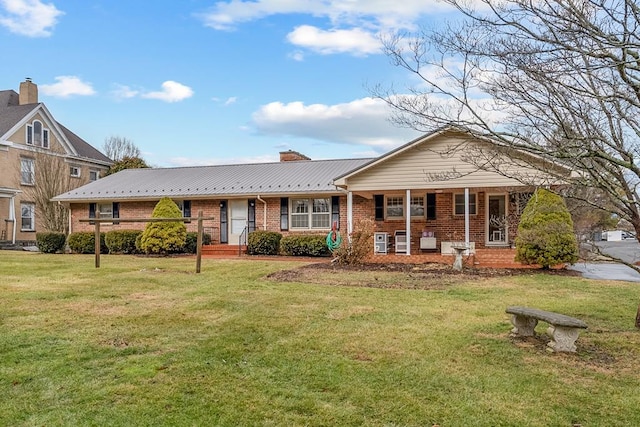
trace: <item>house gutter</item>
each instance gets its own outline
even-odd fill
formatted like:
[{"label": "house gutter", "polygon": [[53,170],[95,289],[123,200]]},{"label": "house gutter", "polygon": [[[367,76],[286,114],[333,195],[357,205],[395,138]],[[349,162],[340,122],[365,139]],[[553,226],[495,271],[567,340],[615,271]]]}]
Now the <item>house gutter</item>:
[{"label": "house gutter", "polygon": [[263,213],[263,230],[266,231],[267,229],[267,202],[260,197],[260,195],[257,195],[256,198],[258,201],[262,202],[264,206]]}]

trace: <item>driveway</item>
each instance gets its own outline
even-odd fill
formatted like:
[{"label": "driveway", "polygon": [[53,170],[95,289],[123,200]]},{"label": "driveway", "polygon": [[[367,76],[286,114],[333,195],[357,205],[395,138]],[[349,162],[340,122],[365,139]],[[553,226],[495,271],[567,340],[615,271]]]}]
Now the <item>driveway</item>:
[{"label": "driveway", "polygon": [[[569,267],[569,269],[581,272],[583,277],[592,279],[605,280],[616,280],[640,282],[640,273],[626,265],[608,262],[581,262]],[[627,240],[608,242],[610,241],[595,242],[602,253],[610,255],[632,264],[640,262],[640,243],[634,239],[625,239]]]}]

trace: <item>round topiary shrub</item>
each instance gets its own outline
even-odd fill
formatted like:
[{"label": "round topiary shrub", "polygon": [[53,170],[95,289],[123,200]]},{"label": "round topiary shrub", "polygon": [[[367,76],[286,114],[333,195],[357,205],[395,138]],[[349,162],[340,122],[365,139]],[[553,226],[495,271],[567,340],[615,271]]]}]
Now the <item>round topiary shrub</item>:
[{"label": "round topiary shrub", "polygon": [[66,240],[66,236],[64,233],[56,232],[36,232],[36,238],[37,246],[40,251],[44,253],[54,253],[61,252],[64,248]]},{"label": "round topiary shrub", "polygon": [[[95,251],[95,234],[92,232],[74,232],[69,235],[67,241],[70,249],[73,253],[88,254],[93,254]],[[105,242],[105,233],[100,233],[100,241],[101,253],[104,254],[108,253],[108,249]]]},{"label": "round topiary shrub", "polygon": [[538,189],[528,202],[522,214],[518,228],[518,234],[516,240],[516,260],[525,264],[537,264],[546,269],[552,266],[564,263],[575,263],[578,259],[578,247],[571,216],[563,199],[558,195],[543,189]]},{"label": "round topiary shrub", "polygon": [[[181,252],[185,246],[186,238],[186,226],[181,220],[174,222],[151,222],[147,224],[139,240],[139,248],[147,254],[165,254]],[[164,197],[156,205],[152,214],[152,218],[182,218],[182,212],[175,203],[170,198]]]},{"label": "round topiary shrub", "polygon": [[108,249],[109,253],[132,254],[137,252],[136,243],[137,237],[142,234],[142,230],[111,230],[106,233],[105,238],[105,242]]},{"label": "round topiary shrub", "polygon": [[251,255],[277,255],[279,252],[280,242],[282,238],[281,234],[276,232],[260,230],[256,230],[248,234],[247,249],[247,253]]}]

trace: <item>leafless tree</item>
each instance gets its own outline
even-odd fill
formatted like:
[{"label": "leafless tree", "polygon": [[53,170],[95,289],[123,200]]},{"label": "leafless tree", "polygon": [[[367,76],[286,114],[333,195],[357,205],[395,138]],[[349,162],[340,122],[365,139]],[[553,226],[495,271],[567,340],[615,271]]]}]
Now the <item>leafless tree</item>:
[{"label": "leafless tree", "polygon": [[111,159],[116,162],[126,158],[141,158],[141,154],[140,150],[133,141],[127,138],[118,136],[111,136],[105,139],[103,146],[104,153]]},{"label": "leafless tree", "polygon": [[[53,197],[69,191],[74,187],[72,181],[69,166],[62,157],[53,152],[41,150],[32,153],[31,157],[35,163],[30,180],[34,185],[24,186],[22,200],[27,200],[35,204],[37,223],[47,231],[52,231],[68,233],[69,222],[68,209],[64,206],[51,201]],[[24,181],[23,177],[18,177],[18,182]]]},{"label": "leafless tree", "polygon": [[[372,92],[393,106],[395,123],[427,132],[447,126],[467,132],[475,138],[485,138],[496,143],[481,156],[471,156],[481,167],[509,172],[503,168],[505,157],[513,156],[514,148],[529,155],[519,157],[518,162],[547,160],[546,165],[568,165],[574,172],[575,195],[596,210],[606,207],[632,225],[640,239],[640,198],[638,192],[640,176],[640,5],[634,0],[475,0],[444,0],[460,12],[460,20],[414,34],[395,34],[383,39],[385,51],[393,64],[409,71],[418,79],[418,84],[402,94],[393,89],[377,87]],[[559,173],[563,168],[550,168],[546,171],[566,181],[567,176]]]}]

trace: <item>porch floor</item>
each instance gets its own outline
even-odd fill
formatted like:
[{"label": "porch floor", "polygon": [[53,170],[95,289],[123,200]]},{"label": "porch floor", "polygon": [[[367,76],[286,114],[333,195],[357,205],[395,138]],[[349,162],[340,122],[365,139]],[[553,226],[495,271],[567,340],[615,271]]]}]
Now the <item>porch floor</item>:
[{"label": "porch floor", "polygon": [[[475,254],[463,258],[465,267],[486,268],[515,268],[522,269],[539,268],[535,265],[525,265],[515,261],[515,249],[505,248],[497,249],[477,249]],[[432,263],[452,265],[455,257],[451,255],[443,255],[438,252],[431,253],[421,253],[408,255],[391,253],[387,254],[373,254],[367,258],[365,262],[378,263],[398,263],[419,264]],[[314,258],[302,257],[270,256],[250,256],[246,254],[246,247],[240,247],[236,245],[208,245],[203,247],[203,258],[226,258],[245,257],[249,259],[284,259],[319,262],[331,262],[331,257]]]}]

